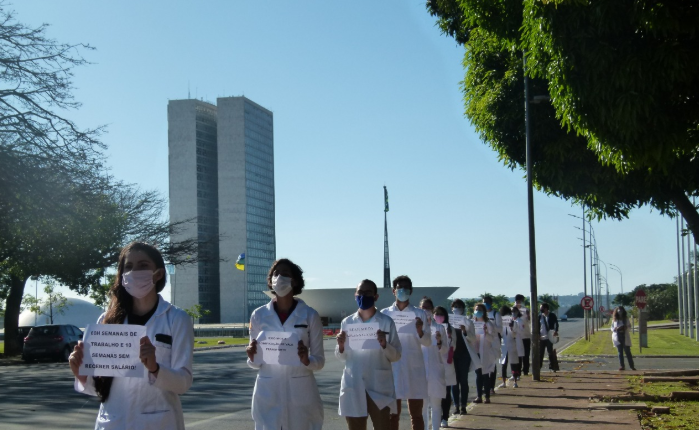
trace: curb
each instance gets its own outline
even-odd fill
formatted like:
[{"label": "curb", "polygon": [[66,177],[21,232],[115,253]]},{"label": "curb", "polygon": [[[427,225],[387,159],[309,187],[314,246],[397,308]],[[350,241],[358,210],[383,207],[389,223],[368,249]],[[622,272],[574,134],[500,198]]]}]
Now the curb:
[{"label": "curb", "polygon": [[236,345],[230,344],[232,345],[219,345],[203,347],[198,348],[194,348],[193,352],[195,353],[197,352],[211,350],[221,349],[232,348],[241,347],[245,347],[248,345],[246,344],[234,344]]},{"label": "curb", "polygon": [[[697,355],[633,355],[634,360],[638,358],[697,358]],[[601,354],[599,355],[573,355],[565,356],[573,358],[575,357],[584,358],[597,358],[595,357],[604,358],[618,358],[618,355]]]}]

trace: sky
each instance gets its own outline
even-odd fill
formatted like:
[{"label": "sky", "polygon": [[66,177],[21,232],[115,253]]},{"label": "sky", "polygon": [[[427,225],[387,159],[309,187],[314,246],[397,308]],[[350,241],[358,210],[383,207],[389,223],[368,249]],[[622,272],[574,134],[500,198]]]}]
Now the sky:
[{"label": "sky", "polygon": [[[402,0],[337,2],[319,1],[125,1],[114,2],[37,0],[12,3],[18,20],[33,27],[48,22],[47,36],[66,43],[87,43],[96,49],[79,51],[91,64],[74,70],[74,95],[83,107],[66,114],[82,128],[107,126],[108,164],[115,178],[168,195],[167,101],[190,97],[214,102],[217,97],[243,95],[274,112],[277,258],[287,257],[303,267],[307,288],[353,287],[365,277],[383,283],[383,185],[389,193],[388,229],[392,277],[406,273],[416,286],[456,286],[456,297],[477,297],[484,292],[513,296],[530,290],[526,187],[525,172],[504,167],[465,117],[461,89],[464,49],[440,32],[422,0]],[[622,271],[604,271],[611,295],[627,291],[641,284],[672,282],[677,273],[676,222],[646,207],[633,211],[627,221],[592,221],[600,259]],[[539,293],[566,295],[583,292],[582,221],[568,215],[582,216],[582,208],[535,191],[536,250]]]}]

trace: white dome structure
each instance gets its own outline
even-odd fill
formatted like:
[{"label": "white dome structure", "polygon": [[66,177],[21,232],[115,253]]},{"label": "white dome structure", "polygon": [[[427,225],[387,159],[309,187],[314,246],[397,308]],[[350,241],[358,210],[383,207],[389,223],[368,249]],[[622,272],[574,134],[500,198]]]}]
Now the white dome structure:
[{"label": "white dome structure", "polygon": [[[85,328],[87,324],[95,323],[104,310],[85,300],[74,298],[68,298],[66,306],[62,315],[54,311],[53,324],[68,324],[76,326],[80,328]],[[19,315],[19,326],[30,326],[51,324],[50,319],[46,314],[48,313],[48,306],[42,306],[41,312],[44,313],[36,316],[34,312],[26,310]]]}]

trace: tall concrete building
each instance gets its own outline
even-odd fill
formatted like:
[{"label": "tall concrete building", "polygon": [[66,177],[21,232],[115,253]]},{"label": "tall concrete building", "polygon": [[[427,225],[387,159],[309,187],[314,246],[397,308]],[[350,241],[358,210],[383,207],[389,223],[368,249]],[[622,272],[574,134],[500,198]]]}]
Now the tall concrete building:
[{"label": "tall concrete building", "polygon": [[[275,221],[273,116],[270,111],[244,97],[217,98],[217,105],[192,99],[170,101],[168,107],[170,217],[171,221],[194,220],[186,229],[171,236],[172,240],[196,236],[200,241],[198,264],[178,267],[171,283],[173,301],[178,307],[187,308],[199,304],[211,313],[199,319],[201,323],[247,322],[251,311],[270,300],[262,293],[267,290],[266,275],[275,257]],[[245,253],[245,271],[235,268],[236,258]]]}]

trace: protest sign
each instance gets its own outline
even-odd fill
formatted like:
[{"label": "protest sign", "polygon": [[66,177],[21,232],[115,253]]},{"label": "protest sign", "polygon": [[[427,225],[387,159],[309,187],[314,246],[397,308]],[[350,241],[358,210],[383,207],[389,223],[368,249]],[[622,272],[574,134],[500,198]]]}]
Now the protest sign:
[{"label": "protest sign", "polygon": [[359,323],[355,324],[348,324],[344,327],[349,341],[349,348],[354,350],[369,349],[378,349],[381,347],[377,339],[377,332],[379,329],[379,323]]},{"label": "protest sign", "polygon": [[140,325],[106,324],[90,324],[86,326],[83,342],[84,346],[83,353],[83,361],[79,370],[79,375],[92,376],[133,377],[146,377],[146,370],[140,359],[140,339],[146,335],[146,327]]},{"label": "protest sign", "polygon": [[509,326],[512,320],[512,316],[511,315],[507,315],[502,317],[502,322],[503,326]]},{"label": "protest sign", "polygon": [[261,331],[257,338],[257,353],[255,357],[255,362],[267,364],[294,365],[300,365],[301,363],[298,354],[298,345],[299,339],[297,334],[293,332]]},{"label": "protest sign", "polygon": [[417,334],[415,326],[415,321],[416,316],[414,312],[410,311],[390,311],[386,314],[393,319],[397,329],[398,333],[413,333]]},{"label": "protest sign", "polygon": [[449,316],[449,320],[453,327],[460,328],[461,325],[466,325],[465,322],[465,316],[463,315],[450,314]]},{"label": "protest sign", "polygon": [[472,323],[474,324],[475,332],[477,335],[481,335],[485,334],[485,328],[484,330],[485,322],[481,322],[475,321]]}]

